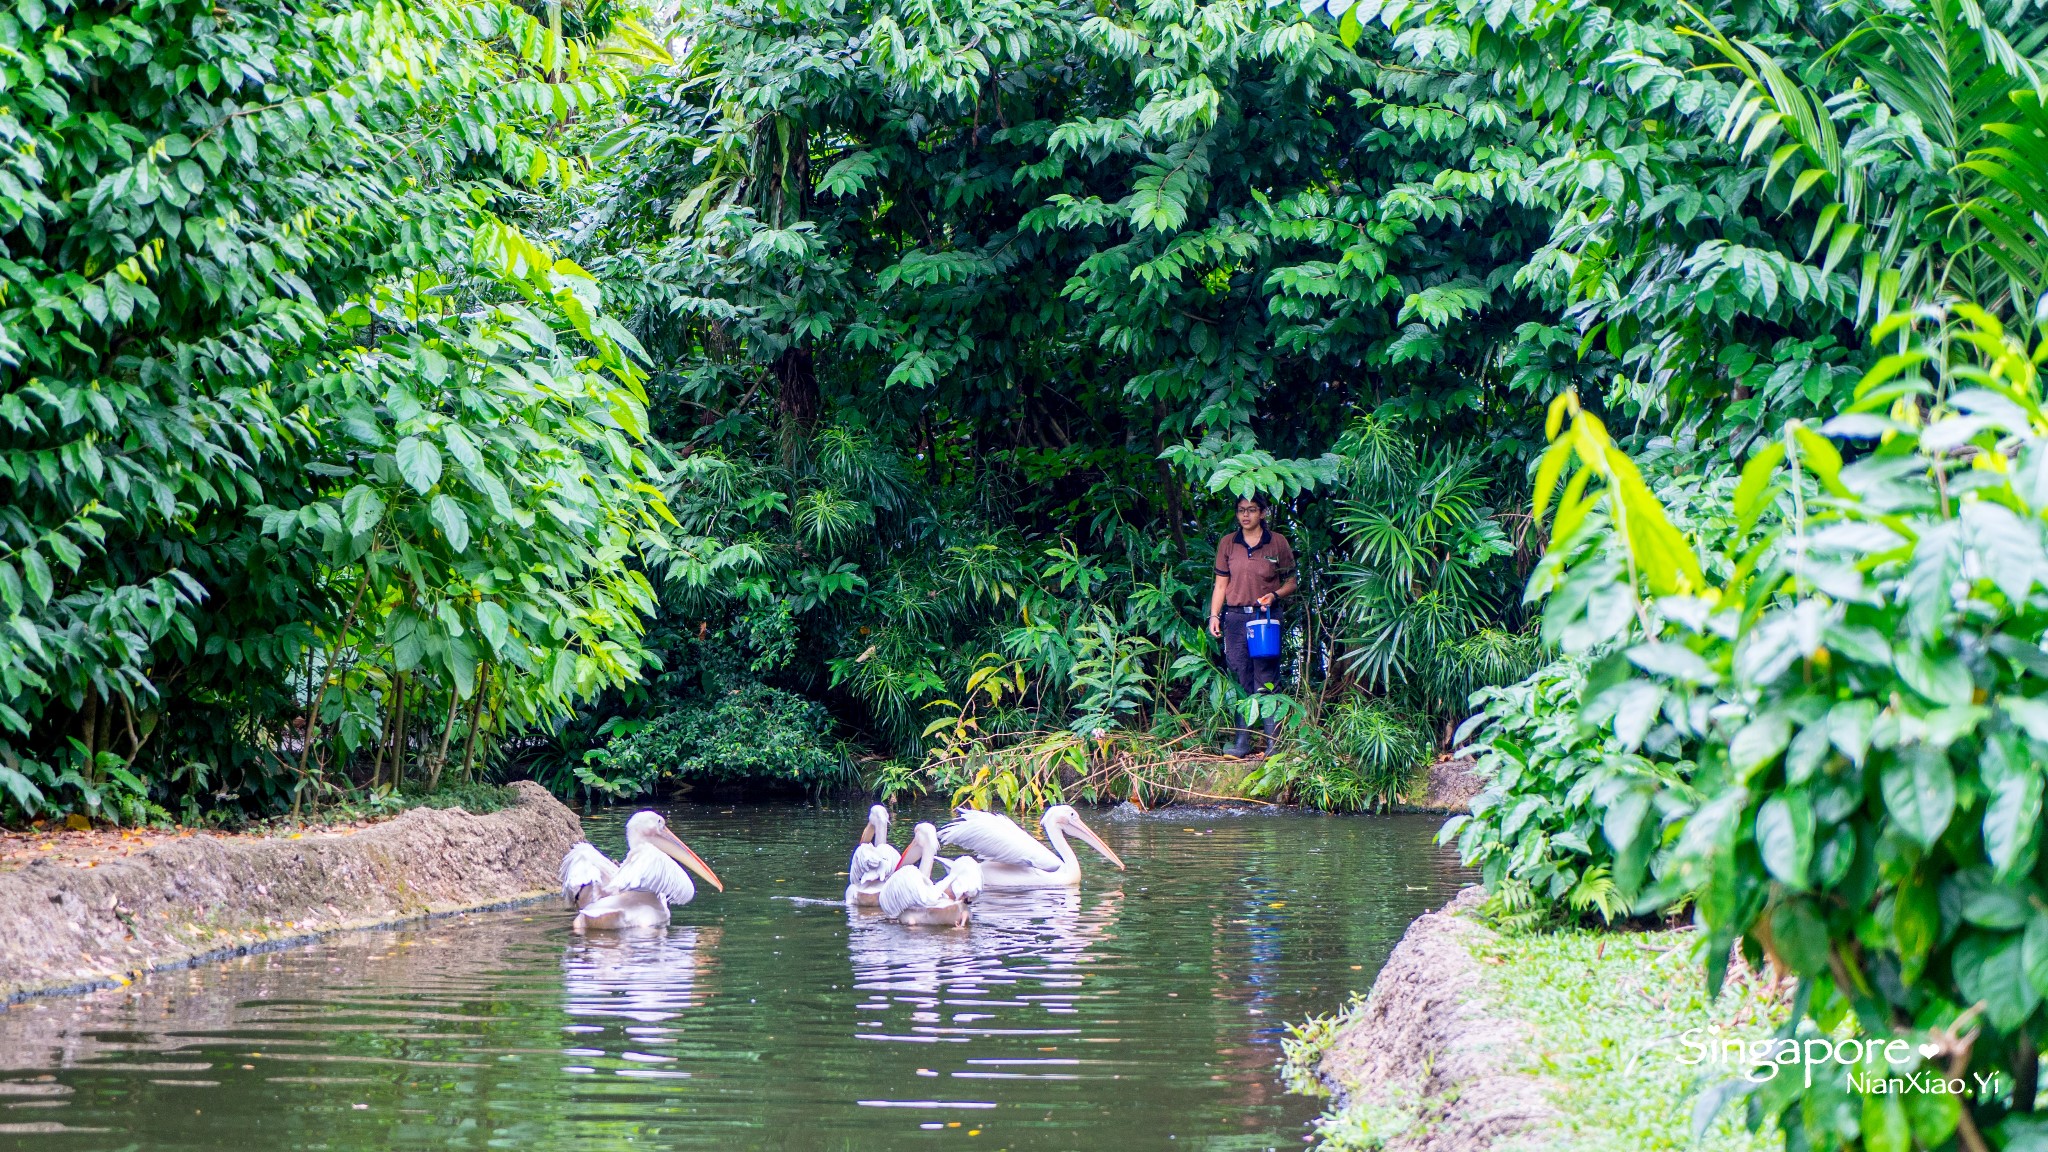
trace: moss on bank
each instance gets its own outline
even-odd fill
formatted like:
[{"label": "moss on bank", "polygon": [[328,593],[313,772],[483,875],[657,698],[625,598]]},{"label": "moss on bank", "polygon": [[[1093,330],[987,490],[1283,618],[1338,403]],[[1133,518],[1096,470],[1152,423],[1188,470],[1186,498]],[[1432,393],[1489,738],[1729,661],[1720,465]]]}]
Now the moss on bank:
[{"label": "moss on bank", "polygon": [[[1679,1061],[1695,1052],[1680,1042],[1691,1028],[1720,1039],[1764,1037],[1785,1016],[1786,1002],[1754,977],[1735,972],[1717,1000],[1707,997],[1694,932],[1669,931],[1650,933],[1574,932],[1512,936],[1482,933],[1469,938],[1484,1000],[1524,1038],[1508,1062],[1515,1071],[1534,1077],[1555,1110],[1555,1119],[1498,1145],[1502,1149],[1569,1149],[1573,1152],[1681,1152],[1774,1152],[1784,1145],[1776,1130],[1746,1130],[1739,1107],[1726,1109],[1695,1145],[1692,1114],[1701,1091],[1723,1075],[1718,1069]],[[1336,1152],[1408,1146],[1420,1137],[1429,1112],[1424,1103],[1397,1089],[1352,1091],[1318,1122],[1319,1147]],[[1365,1005],[1361,998],[1343,1013],[1310,1021],[1298,1029],[1287,1051],[1289,1075],[1297,1087],[1312,1085],[1321,1056]]]}]

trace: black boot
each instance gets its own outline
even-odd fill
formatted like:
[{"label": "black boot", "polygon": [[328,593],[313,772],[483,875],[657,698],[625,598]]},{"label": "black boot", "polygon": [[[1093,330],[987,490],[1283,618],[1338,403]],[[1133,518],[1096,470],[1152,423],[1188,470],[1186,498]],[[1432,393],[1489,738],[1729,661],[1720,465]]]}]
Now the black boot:
[{"label": "black boot", "polygon": [[1263,723],[1263,730],[1265,738],[1265,751],[1267,755],[1272,755],[1277,749],[1279,722],[1278,717],[1267,717]]},{"label": "black boot", "polygon": [[1247,728],[1237,728],[1235,742],[1226,751],[1225,755],[1236,758],[1246,758],[1251,754],[1252,736],[1251,730]]}]

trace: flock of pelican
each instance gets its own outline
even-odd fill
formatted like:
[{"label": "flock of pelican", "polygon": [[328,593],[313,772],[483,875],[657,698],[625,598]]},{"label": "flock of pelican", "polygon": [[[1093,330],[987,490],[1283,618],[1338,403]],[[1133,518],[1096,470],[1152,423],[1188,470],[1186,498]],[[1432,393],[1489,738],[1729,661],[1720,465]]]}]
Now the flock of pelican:
[{"label": "flock of pelican", "polygon": [[[1041,816],[1042,843],[1009,817],[962,807],[942,829],[929,822],[916,823],[908,845],[900,851],[889,843],[890,812],[884,805],[872,805],[849,862],[845,904],[855,908],[877,908],[886,919],[913,926],[964,927],[971,921],[970,906],[984,891],[1072,888],[1080,884],[1081,865],[1068,837],[1079,839],[1121,871],[1125,864],[1069,805],[1054,805]],[[724,886],[709,866],[670,830],[660,814],[643,810],[629,819],[626,827],[627,855],[617,864],[587,842],[576,844],[563,858],[560,873],[563,895],[576,911],[573,931],[661,928],[670,922],[672,907],[688,904],[697,895],[692,872],[722,892]],[[939,855],[942,845],[962,849],[964,854],[948,858]],[[946,870],[941,880],[932,879],[935,865]]]}]

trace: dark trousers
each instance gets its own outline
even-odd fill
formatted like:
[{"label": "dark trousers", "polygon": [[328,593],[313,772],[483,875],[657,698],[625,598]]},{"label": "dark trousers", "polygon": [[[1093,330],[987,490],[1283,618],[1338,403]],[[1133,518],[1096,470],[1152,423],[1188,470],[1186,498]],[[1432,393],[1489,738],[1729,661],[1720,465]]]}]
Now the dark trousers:
[{"label": "dark trousers", "polygon": [[[1243,607],[1231,606],[1225,608],[1220,621],[1227,667],[1241,689],[1248,694],[1271,692],[1277,689],[1280,673],[1280,657],[1253,658],[1248,652],[1245,625],[1253,618],[1263,618],[1263,612],[1247,613]],[[1276,610],[1272,617],[1280,619]]]}]

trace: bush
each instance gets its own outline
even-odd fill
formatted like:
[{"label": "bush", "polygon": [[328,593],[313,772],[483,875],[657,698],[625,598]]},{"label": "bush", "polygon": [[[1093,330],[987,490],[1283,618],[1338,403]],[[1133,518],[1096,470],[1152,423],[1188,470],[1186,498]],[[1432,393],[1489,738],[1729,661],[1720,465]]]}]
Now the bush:
[{"label": "bush", "polygon": [[[1597,421],[1563,397],[1558,416],[1571,418],[1538,476],[1538,509],[1573,455],[1581,469],[1560,506],[1550,559],[1557,577],[1546,624],[1577,630],[1587,650],[1610,652],[1589,671],[1583,716],[1627,757],[1642,749],[1698,747],[1689,784],[1655,771],[1608,789],[1594,764],[1580,763],[1570,790],[1592,800],[1622,888],[1646,911],[1694,894],[1710,984],[1717,987],[1734,946],[1800,979],[1788,1040],[1824,1033],[1908,1038],[1946,1076],[1985,1074],[1993,1086],[1962,1095],[1854,1096],[1840,1074],[1753,1083],[1752,1117],[1774,1117],[1794,1147],[1986,1147],[2038,1136],[2032,1111],[2039,1039],[2048,1029],[2048,872],[2039,853],[2044,768],[2048,768],[2048,537],[2048,440],[2037,375],[2048,341],[2030,349],[1979,308],[1895,314],[1872,331],[1889,349],[1859,385],[1853,411],[1817,431],[1795,420],[1751,457],[1732,500],[1738,532],[1704,551],[1679,533]],[[1515,815],[1487,812],[1466,837],[1506,836]],[[1878,444],[1849,465],[1824,433]],[[1637,891],[1625,861],[1644,862],[1650,881]],[[1907,1075],[1923,1058],[1909,1053],[1907,1064],[1866,1073]],[[1936,385],[1917,378],[1920,364],[1938,370]]]},{"label": "bush", "polygon": [[1388,700],[1354,693],[1290,730],[1288,742],[1247,779],[1247,791],[1251,796],[1280,798],[1323,810],[1346,811],[1387,807],[1400,797],[1418,769],[1431,759],[1437,747],[1427,715]]},{"label": "bush", "polygon": [[694,698],[651,720],[616,722],[610,743],[588,754],[575,776],[588,788],[624,799],[649,794],[665,785],[686,787],[701,782],[793,785],[814,789],[828,785],[842,774],[843,759],[828,739],[830,721],[823,706],[800,695],[757,683],[745,683],[712,698]]},{"label": "bush", "polygon": [[1476,770],[1486,785],[1471,804],[1471,815],[1452,818],[1439,840],[1457,839],[1464,864],[1480,869],[1489,897],[1487,910],[1504,928],[1523,930],[1596,912],[1610,922],[1629,905],[1615,879],[1617,866],[1624,878],[1642,875],[1654,837],[1619,837],[1631,846],[1629,856],[1618,861],[1603,827],[1611,820],[1617,830],[1658,816],[1654,827],[1662,827],[1672,808],[1671,798],[1687,796],[1691,761],[1641,756],[1626,740],[1589,722],[1582,703],[1586,682],[1583,660],[1568,657],[1546,666],[1518,684],[1476,694],[1481,707],[1465,728],[1482,727],[1486,741],[1478,747]]}]

